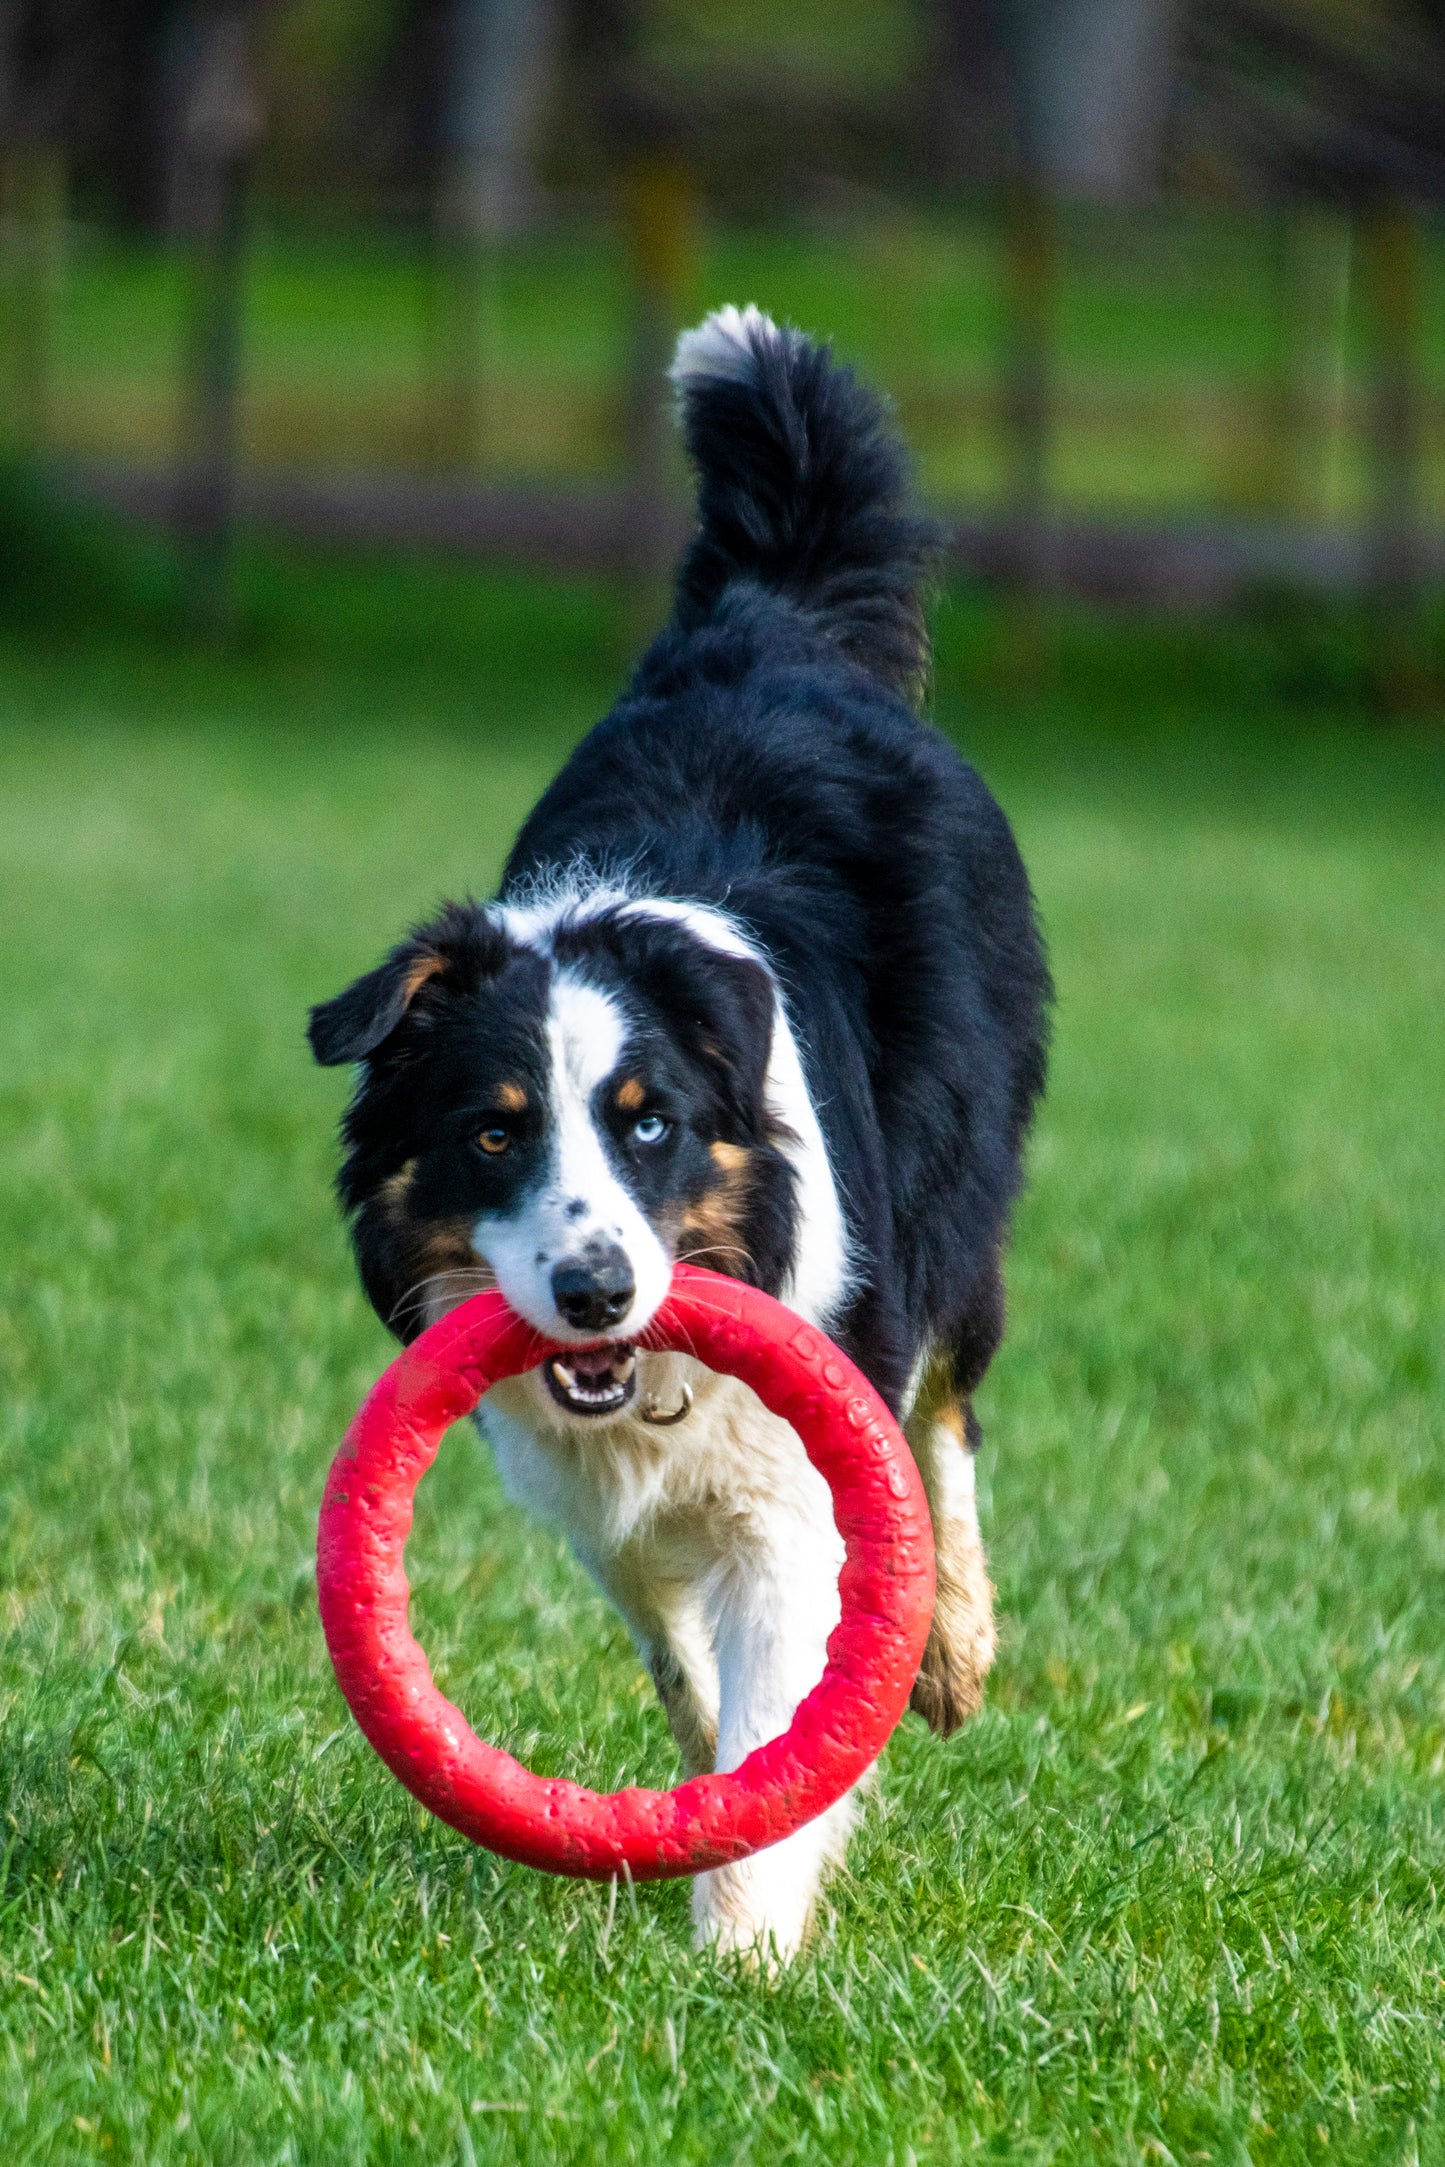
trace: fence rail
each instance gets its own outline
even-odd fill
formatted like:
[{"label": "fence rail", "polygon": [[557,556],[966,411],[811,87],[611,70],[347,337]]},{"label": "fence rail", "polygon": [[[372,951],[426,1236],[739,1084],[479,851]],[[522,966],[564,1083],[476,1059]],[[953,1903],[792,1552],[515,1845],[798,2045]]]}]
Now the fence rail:
[{"label": "fence rail", "polygon": [[[562,573],[611,574],[627,571],[634,552],[636,499],[626,487],[557,488],[490,485],[480,481],[270,473],[248,473],[237,482],[236,513],[247,524],[296,540],[435,550]],[[1050,579],[1057,592],[1107,605],[1135,602],[1200,611],[1221,608],[1267,585],[1340,596],[1358,591],[1369,579],[1374,539],[1368,530],[1314,530],[1265,521],[1127,519],[1075,516],[1058,519],[1049,534]],[[72,460],[56,467],[55,476],[72,495],[175,534],[195,533],[197,487],[183,470]],[[1006,518],[935,504],[954,565],[967,574],[1000,586],[1014,583],[1013,531]],[[1445,583],[1445,534],[1421,542],[1422,571],[1428,581]],[[662,548],[671,556],[687,536],[686,518],[671,505],[663,515]]]}]

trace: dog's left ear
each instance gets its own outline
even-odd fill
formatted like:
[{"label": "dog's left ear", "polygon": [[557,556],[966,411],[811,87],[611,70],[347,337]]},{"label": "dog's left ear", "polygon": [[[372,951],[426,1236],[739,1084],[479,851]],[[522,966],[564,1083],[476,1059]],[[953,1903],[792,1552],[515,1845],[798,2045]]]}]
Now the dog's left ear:
[{"label": "dog's left ear", "polygon": [[402,1021],[421,989],[448,969],[448,957],[435,948],[412,941],[397,947],[382,965],[363,976],[331,1000],[311,1008],[307,1035],[317,1063],[328,1066],[360,1062],[379,1048]]},{"label": "dog's left ear", "polygon": [[698,1053],[708,1066],[727,1111],[746,1135],[761,1135],[765,1120],[764,1087],[771,1053],[775,1011],[775,986],[769,973],[760,963],[712,950],[693,989],[690,1019]]}]

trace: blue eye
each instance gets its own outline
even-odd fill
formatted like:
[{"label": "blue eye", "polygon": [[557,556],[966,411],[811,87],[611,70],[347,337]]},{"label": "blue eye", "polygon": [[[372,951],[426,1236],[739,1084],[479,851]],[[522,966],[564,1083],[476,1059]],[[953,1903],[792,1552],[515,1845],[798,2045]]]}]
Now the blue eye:
[{"label": "blue eye", "polygon": [[668,1124],[659,1114],[648,1114],[640,1118],[634,1125],[632,1133],[635,1141],[640,1144],[649,1145],[659,1142],[667,1132]]}]

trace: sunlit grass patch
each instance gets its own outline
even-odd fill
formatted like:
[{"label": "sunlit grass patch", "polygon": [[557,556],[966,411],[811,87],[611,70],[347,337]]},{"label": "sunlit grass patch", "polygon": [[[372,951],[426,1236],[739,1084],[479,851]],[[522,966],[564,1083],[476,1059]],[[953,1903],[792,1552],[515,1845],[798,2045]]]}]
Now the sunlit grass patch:
[{"label": "sunlit grass patch", "polygon": [[[1287,715],[1252,691],[1247,641],[1191,674],[1105,641],[1066,692],[1023,709],[987,697],[969,611],[946,612],[939,713],[973,750],[1019,826],[1049,930],[1060,991],[1055,1069],[1011,1266],[1012,1331],[983,1396],[985,1510],[1006,1635],[984,1714],[947,1746],[906,1721],[813,1951],[772,1984],[689,1954],[685,1888],[593,1889],[500,1865],[427,1819],[382,1771],[343,1711],[315,1620],[312,1546],[321,1479],[341,1427],[389,1348],[356,1289],[327,1189],[341,1082],[307,1065],[301,1018],[442,892],[491,882],[511,831],[567,742],[607,698],[617,639],[599,595],[368,569],[271,596],[249,649],[186,655],[100,636],[8,646],[0,679],[0,902],[5,928],[1,1346],[0,2154],[7,2162],[688,2161],[1428,2160],[1441,2158],[1445,1479],[1442,1462],[1445,1175],[1445,766],[1436,740]],[[458,1432],[425,1485],[411,1563],[422,1637],[479,1727],[539,1761],[600,1782],[670,1780],[672,1748],[617,1622],[555,1545],[506,1505],[475,1442]]]}]

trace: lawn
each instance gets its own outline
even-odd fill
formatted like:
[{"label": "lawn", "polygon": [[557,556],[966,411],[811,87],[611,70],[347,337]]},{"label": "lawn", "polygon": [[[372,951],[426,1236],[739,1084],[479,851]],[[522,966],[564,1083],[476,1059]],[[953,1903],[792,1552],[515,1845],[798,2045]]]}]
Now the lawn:
[{"label": "lawn", "polygon": [[[441,892],[490,883],[515,822],[612,681],[619,646],[605,596],[487,577],[302,580],[275,579],[271,628],[234,656],[174,651],[141,634],[6,634],[0,644],[0,903],[5,931],[0,1458],[3,1506],[0,2157],[9,2163],[703,2162],[1384,2161],[1444,2160],[1445,1380],[1445,743],[1281,694],[1250,635],[1080,633],[1050,697],[1005,697],[986,662],[989,621],[961,604],[945,610],[938,705],[1017,821],[1050,935],[1060,992],[1055,1067],[1010,1271],[1012,1330],[982,1397],[984,1506],[1006,1635],[985,1712],[948,1745],[906,1718],[814,1949],[776,1982],[690,1954],[682,1885],[611,1891],[500,1865],[422,1815],[362,1745],[332,1682],[314,1608],[313,1524],[329,1455],[389,1345],[358,1293],[328,1192],[341,1081],[307,1065],[301,1018]],[[554,1545],[503,1503],[480,1448],[459,1431],[427,1480],[411,1554],[415,1616],[442,1682],[484,1730],[540,1765],[603,1784],[673,1779],[669,1738],[618,1625]]]}]

